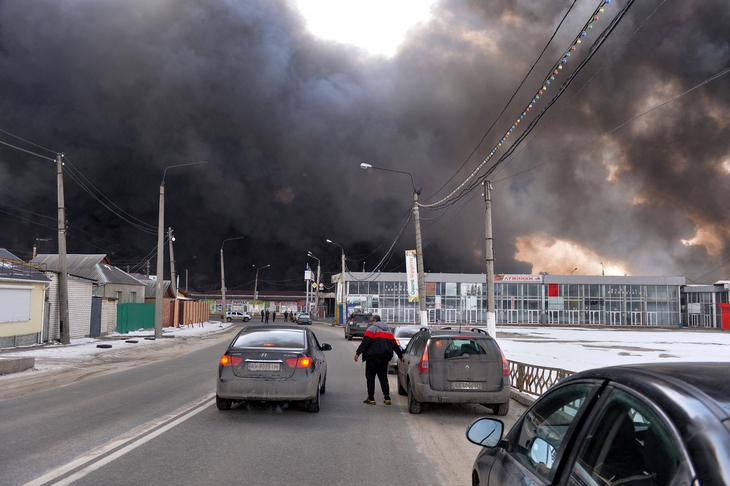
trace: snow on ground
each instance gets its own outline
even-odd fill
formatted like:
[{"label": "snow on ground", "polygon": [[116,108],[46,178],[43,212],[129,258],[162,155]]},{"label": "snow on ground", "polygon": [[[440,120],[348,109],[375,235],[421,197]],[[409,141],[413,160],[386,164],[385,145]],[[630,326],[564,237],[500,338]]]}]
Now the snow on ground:
[{"label": "snow on ground", "polygon": [[730,361],[730,332],[699,329],[692,330],[645,328],[637,329],[616,328],[517,327],[498,326],[496,338],[508,360],[546,367],[559,368],[575,372],[603,366],[648,362],[705,361]]},{"label": "snow on ground", "polygon": [[[130,346],[139,347],[166,344],[168,341],[171,345],[176,339],[168,339],[172,337],[179,338],[201,336],[209,333],[223,330],[231,326],[231,323],[207,322],[206,323],[178,328],[163,328],[163,337],[159,340],[154,340],[154,329],[145,329],[123,334],[113,333],[99,339],[91,338],[72,339],[69,345],[56,344],[36,345],[20,347],[11,350],[3,349],[0,357],[34,357],[41,360],[48,359],[58,361],[65,359],[74,360],[92,357]],[[99,344],[111,344],[113,348],[98,348]],[[44,367],[36,363],[36,370]],[[137,341],[133,343],[126,343],[125,340]]]}]

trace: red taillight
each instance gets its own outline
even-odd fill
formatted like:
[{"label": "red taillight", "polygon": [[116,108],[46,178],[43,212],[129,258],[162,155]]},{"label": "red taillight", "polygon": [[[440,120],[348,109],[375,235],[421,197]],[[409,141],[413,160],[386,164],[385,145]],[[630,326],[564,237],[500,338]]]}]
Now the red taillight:
[{"label": "red taillight", "polygon": [[238,356],[223,355],[220,360],[220,365],[225,366],[237,366],[241,364],[242,360],[242,358]]},{"label": "red taillight", "polygon": [[286,361],[287,365],[292,368],[306,368],[312,366],[312,358],[305,356],[300,356],[295,358],[287,358]]},{"label": "red taillight", "polygon": [[428,350],[430,342],[429,340],[424,348],[419,364],[419,372],[421,373],[425,373],[429,372],[429,367]]},{"label": "red taillight", "polygon": [[503,371],[503,375],[507,376],[510,375],[510,368],[509,363],[506,358],[500,347],[501,359],[502,357]]}]

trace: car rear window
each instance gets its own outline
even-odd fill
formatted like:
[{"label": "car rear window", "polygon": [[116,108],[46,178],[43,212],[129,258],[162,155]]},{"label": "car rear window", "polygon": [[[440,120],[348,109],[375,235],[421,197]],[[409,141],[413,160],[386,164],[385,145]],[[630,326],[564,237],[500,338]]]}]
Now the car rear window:
[{"label": "car rear window", "polygon": [[460,357],[467,354],[471,356],[490,356],[494,354],[495,349],[492,341],[484,338],[462,337],[432,338],[431,351],[433,357],[437,359],[448,359]]},{"label": "car rear window", "polygon": [[295,348],[300,349],[304,348],[305,341],[304,332],[293,330],[269,330],[267,331],[253,332],[241,334],[235,341],[232,347],[239,348],[257,347],[266,348]]},{"label": "car rear window", "polygon": [[395,333],[395,337],[402,338],[411,338],[420,331],[420,328],[417,328],[413,329],[396,329]]},{"label": "car rear window", "polygon": [[353,313],[352,318],[353,323],[356,323],[369,322],[371,316],[369,315],[358,314],[354,314]]}]

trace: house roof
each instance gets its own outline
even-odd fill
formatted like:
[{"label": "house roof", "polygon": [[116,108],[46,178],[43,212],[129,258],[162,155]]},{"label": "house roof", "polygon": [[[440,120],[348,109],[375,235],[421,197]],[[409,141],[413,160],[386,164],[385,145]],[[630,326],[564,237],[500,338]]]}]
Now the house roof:
[{"label": "house roof", "polygon": [[[112,284],[141,285],[141,282],[122,270],[113,266],[105,254],[96,254],[88,255],[70,254],[66,256],[68,274],[96,281],[99,285]],[[39,254],[30,262],[43,270],[57,272],[59,271],[58,254]]]},{"label": "house roof", "polygon": [[0,278],[17,280],[51,282],[43,273],[33,266],[24,262],[19,258],[7,250],[0,248]]},{"label": "house roof", "polygon": [[[145,298],[148,299],[156,298],[156,281],[142,274],[132,273],[134,274],[130,274],[137,279],[141,283],[145,285]],[[163,289],[163,295],[167,295],[168,297],[172,297],[171,292],[170,285],[171,281],[163,280],[162,291]]]}]

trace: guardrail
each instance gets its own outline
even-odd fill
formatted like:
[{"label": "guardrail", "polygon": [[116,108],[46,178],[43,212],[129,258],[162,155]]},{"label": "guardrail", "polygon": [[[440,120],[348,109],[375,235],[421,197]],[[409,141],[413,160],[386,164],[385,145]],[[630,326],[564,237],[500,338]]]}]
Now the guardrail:
[{"label": "guardrail", "polygon": [[551,387],[564,378],[573,374],[574,372],[562,369],[556,368],[543,367],[514,361],[510,361],[510,367],[511,387],[523,393],[536,396],[540,396]]}]

